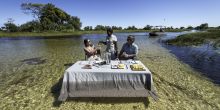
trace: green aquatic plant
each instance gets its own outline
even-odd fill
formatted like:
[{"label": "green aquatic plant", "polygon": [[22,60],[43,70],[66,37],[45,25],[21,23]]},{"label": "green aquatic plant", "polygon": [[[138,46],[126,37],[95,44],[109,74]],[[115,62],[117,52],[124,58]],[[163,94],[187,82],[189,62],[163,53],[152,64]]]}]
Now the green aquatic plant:
[{"label": "green aquatic plant", "polygon": [[213,45],[214,48],[219,48],[220,46],[220,39],[216,41]]},{"label": "green aquatic plant", "polygon": [[173,45],[186,46],[199,45],[210,42],[210,41],[215,42],[217,43],[220,38],[220,30],[209,30],[205,32],[200,32],[192,33],[181,35],[173,39],[167,40],[166,43]]}]

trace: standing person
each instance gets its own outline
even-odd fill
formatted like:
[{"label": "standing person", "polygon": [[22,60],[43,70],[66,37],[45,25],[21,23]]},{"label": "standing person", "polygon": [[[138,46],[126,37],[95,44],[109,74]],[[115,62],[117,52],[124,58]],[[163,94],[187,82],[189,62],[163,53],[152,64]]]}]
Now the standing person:
[{"label": "standing person", "polygon": [[138,46],[134,43],[135,39],[135,37],[131,35],[130,34],[127,38],[127,42],[123,44],[122,48],[119,54],[119,58],[122,60],[135,59],[133,58],[137,57],[138,51]]},{"label": "standing person", "polygon": [[102,44],[106,45],[106,52],[112,53],[111,54],[111,60],[115,60],[117,57],[118,51],[117,42],[117,38],[114,34],[113,36],[113,30],[110,28],[107,29],[107,34],[106,41],[101,41],[98,43],[104,43]]}]

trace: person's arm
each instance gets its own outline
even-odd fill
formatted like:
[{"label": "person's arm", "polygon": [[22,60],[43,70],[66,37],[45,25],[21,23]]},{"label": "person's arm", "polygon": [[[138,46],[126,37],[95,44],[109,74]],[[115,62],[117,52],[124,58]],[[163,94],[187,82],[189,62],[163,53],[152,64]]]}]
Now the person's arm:
[{"label": "person's arm", "polygon": [[137,57],[138,51],[138,46],[135,46],[135,53],[134,54],[130,54],[129,53],[128,58],[132,58]]},{"label": "person's arm", "polygon": [[99,41],[99,43],[101,43],[105,45],[107,45],[107,42],[103,41]]},{"label": "person's arm", "polygon": [[89,49],[84,48],[84,50],[86,54],[87,55],[92,56],[90,55],[95,55],[96,51],[96,49],[92,50],[87,50]]},{"label": "person's arm", "polygon": [[124,56],[122,56],[124,51],[125,45],[124,43],[123,45],[118,56],[119,58],[122,57]]},{"label": "person's arm", "polygon": [[133,58],[137,56],[136,54],[128,54],[127,58],[128,57],[129,58]]},{"label": "person's arm", "polygon": [[117,52],[115,54],[118,58],[118,48],[117,41],[113,41],[113,43],[115,47],[115,51]]}]

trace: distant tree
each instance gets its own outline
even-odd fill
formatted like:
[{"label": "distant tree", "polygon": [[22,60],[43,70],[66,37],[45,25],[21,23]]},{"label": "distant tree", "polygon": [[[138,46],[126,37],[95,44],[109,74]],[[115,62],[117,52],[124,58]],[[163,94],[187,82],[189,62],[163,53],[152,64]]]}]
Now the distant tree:
[{"label": "distant tree", "polygon": [[18,27],[13,23],[5,23],[4,25],[7,32],[17,32],[18,31]]},{"label": "distant tree", "polygon": [[220,26],[218,26],[217,29],[220,29]]},{"label": "distant tree", "polygon": [[114,26],[110,27],[114,30],[122,30],[122,27],[118,26],[120,27]]},{"label": "distant tree", "polygon": [[45,5],[46,4],[32,3],[22,3],[21,6],[21,8],[25,14],[33,14],[31,15],[35,18],[40,18],[41,14],[42,14],[42,10]]},{"label": "distant tree", "polygon": [[180,29],[185,29],[185,27],[180,27]]},{"label": "distant tree", "polygon": [[92,26],[87,26],[83,28],[85,29],[83,30],[88,31],[92,31],[93,30]]},{"label": "distant tree", "polygon": [[3,25],[1,28],[1,31],[4,31],[5,29],[5,27]]},{"label": "distant tree", "polygon": [[106,27],[102,25],[97,25],[94,30],[99,31],[104,30],[102,31],[106,30]]},{"label": "distant tree", "polygon": [[79,18],[74,16],[72,16],[68,14],[64,11],[61,9],[50,3],[46,4],[45,4],[27,3],[23,3],[22,5],[21,3],[21,7],[24,12],[24,13],[28,14],[32,14],[40,22],[43,29],[44,30],[55,30],[53,31],[69,29],[72,30],[80,30],[82,23],[81,23]]},{"label": "distant tree", "polygon": [[129,26],[125,29],[128,30],[137,30],[137,29],[133,24],[133,26]]},{"label": "distant tree", "polygon": [[208,23],[205,23],[200,25],[200,29],[208,29]]},{"label": "distant tree", "polygon": [[122,30],[124,29],[120,26],[119,25],[118,30]]},{"label": "distant tree", "polygon": [[205,24],[201,24],[201,25],[194,28],[197,30],[204,30],[209,28],[208,25],[208,23],[203,23]]},{"label": "distant tree", "polygon": [[104,26],[104,30],[108,30],[107,29],[112,27],[108,26]]},{"label": "distant tree", "polygon": [[174,29],[173,26],[169,26],[171,27],[165,27],[165,30],[170,30]]},{"label": "distant tree", "polygon": [[200,26],[196,26],[195,28],[196,30],[200,30],[201,29]]},{"label": "distant tree", "polygon": [[170,27],[166,27],[166,30],[170,30],[172,28]]},{"label": "distant tree", "polygon": [[4,23],[4,28],[5,28],[7,32],[17,32],[18,30],[18,26],[12,22],[14,22],[15,21],[11,18],[10,17],[6,23]]},{"label": "distant tree", "polygon": [[187,29],[192,30],[194,28],[192,26],[188,26]]},{"label": "distant tree", "polygon": [[110,27],[114,30],[118,30],[118,28],[119,27],[115,26]]},{"label": "distant tree", "polygon": [[40,22],[36,20],[32,20],[34,21],[30,21],[23,24],[19,27],[20,29],[20,31],[27,32],[38,32],[42,31],[42,27]]},{"label": "distant tree", "polygon": [[89,26],[89,30],[92,31],[93,29],[93,27],[91,26]]},{"label": "distant tree", "polygon": [[148,25],[147,25],[142,29],[147,30],[151,30],[152,28],[152,26]]},{"label": "distant tree", "polygon": [[71,16],[69,21],[68,19],[68,24],[71,24],[72,25],[74,30],[80,30],[80,29],[82,25],[81,21],[80,23],[80,18],[72,16],[72,18]]},{"label": "distant tree", "polygon": [[89,31],[89,29],[90,31],[89,26],[88,26],[84,27],[84,29],[85,31]]},{"label": "distant tree", "polygon": [[172,30],[173,29],[172,25],[171,27],[167,27],[164,29],[168,30]]}]

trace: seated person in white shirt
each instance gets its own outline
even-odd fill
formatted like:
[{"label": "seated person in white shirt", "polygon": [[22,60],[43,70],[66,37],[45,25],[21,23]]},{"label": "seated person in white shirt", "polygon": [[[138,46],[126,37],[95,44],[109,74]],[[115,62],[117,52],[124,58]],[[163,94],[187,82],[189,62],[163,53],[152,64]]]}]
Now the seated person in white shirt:
[{"label": "seated person in white shirt", "polygon": [[135,39],[135,37],[131,35],[130,34],[127,38],[127,42],[123,44],[122,48],[119,54],[119,59],[122,60],[135,59],[133,58],[137,57],[138,51],[138,46],[134,43]]}]

